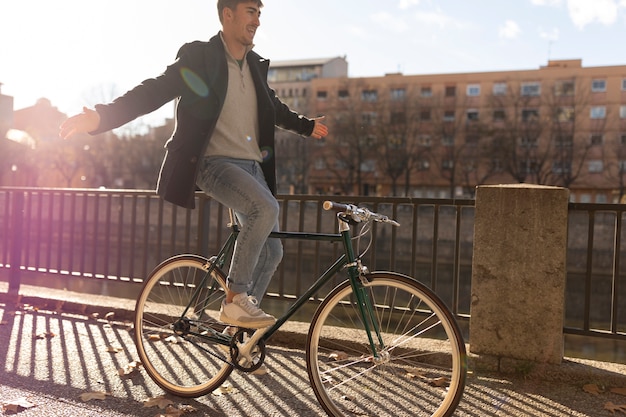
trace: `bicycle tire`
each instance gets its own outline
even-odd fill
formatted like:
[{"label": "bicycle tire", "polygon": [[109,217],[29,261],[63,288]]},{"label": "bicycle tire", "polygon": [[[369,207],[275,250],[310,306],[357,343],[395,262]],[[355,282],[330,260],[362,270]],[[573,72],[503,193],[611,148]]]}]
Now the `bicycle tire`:
[{"label": "bicycle tire", "polygon": [[306,357],[307,369],[312,387],[319,402],[328,414],[335,417],[359,415],[394,416],[450,416],[458,405],[464,389],[466,374],[466,351],[462,335],[453,316],[445,305],[434,292],[408,276],[389,272],[377,272],[368,275],[365,287],[372,303],[376,320],[385,344],[378,360],[374,359],[350,283],[346,281],[334,289],[319,306],[312,320],[307,340]]},{"label": "bicycle tire", "polygon": [[[209,260],[198,255],[179,255],[166,260],[156,267],[147,279],[136,302],[135,317],[135,342],[139,357],[145,369],[154,382],[167,392],[183,397],[196,397],[204,395],[216,389],[223,383],[233,370],[227,346],[212,342],[200,334],[213,331],[221,332],[225,326],[219,322],[219,310],[226,286],[224,274],[218,268],[213,271],[197,294],[195,292],[206,274]],[[183,319],[183,314],[187,305],[191,305]]]}]

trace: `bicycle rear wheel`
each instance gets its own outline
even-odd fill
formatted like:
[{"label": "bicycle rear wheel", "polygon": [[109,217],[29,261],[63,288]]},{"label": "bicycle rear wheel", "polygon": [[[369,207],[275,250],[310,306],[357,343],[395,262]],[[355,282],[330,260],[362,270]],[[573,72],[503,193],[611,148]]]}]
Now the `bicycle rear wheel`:
[{"label": "bicycle rear wheel", "polygon": [[[327,413],[332,416],[372,415],[378,416],[450,416],[458,405],[464,389],[466,373],[466,353],[462,335],[452,315],[443,303],[431,290],[409,277],[394,273],[378,272],[367,276],[366,290],[373,306],[375,318],[384,342],[384,348],[378,349],[378,358],[373,356],[356,299],[349,282],[345,282],[332,291],[316,311],[309,330],[306,357],[308,374],[316,396]],[[376,335],[372,333],[378,346]]]},{"label": "bicycle rear wheel", "polygon": [[135,318],[135,342],[141,362],[152,379],[167,392],[184,397],[197,397],[208,393],[220,386],[232,371],[233,366],[229,364],[230,358],[227,345],[215,342],[215,335],[223,330],[224,325],[219,323],[219,311],[221,302],[225,294],[225,279],[221,270],[216,269],[208,275],[209,259],[194,255],[181,255],[169,259],[158,265],[145,282],[136,303]]}]

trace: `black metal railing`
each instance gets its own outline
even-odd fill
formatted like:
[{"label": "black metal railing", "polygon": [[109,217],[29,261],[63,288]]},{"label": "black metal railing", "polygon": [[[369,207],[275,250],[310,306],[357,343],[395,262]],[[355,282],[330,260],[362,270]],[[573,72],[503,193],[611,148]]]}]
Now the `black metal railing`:
[{"label": "black metal railing", "polygon": [[[0,187],[0,281],[8,281],[8,291],[16,290],[21,283],[132,298],[138,293],[142,281],[160,261],[175,254],[191,252],[209,256],[217,251],[227,234],[228,213],[224,207],[199,192],[196,197],[197,210],[185,210],[164,202],[150,191],[71,189],[16,188]],[[281,229],[294,231],[333,232],[337,228],[334,215],[322,209],[323,200],[332,199],[364,205],[397,219],[403,227],[397,228],[375,224],[372,232],[373,246],[363,259],[371,270],[394,270],[414,277],[435,290],[459,318],[469,318],[471,298],[471,266],[473,246],[474,200],[390,198],[301,195],[281,195],[279,199],[281,206]],[[621,225],[626,207],[619,205],[570,204],[565,332],[574,335],[607,337],[626,340],[626,286],[622,284],[626,262],[620,262],[626,250],[621,243],[625,233]],[[310,282],[337,254],[338,248],[330,243],[291,241],[285,243],[285,257],[269,289],[269,296],[280,299],[292,299],[302,293]]]}]

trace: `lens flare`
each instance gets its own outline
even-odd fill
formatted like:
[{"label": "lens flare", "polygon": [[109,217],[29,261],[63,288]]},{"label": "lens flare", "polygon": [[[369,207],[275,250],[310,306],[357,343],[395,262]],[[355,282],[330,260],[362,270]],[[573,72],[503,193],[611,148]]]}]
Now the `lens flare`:
[{"label": "lens flare", "polygon": [[271,147],[263,147],[261,150],[261,155],[264,162],[267,161],[273,157],[273,148]]},{"label": "lens flare", "polygon": [[209,91],[208,87],[204,81],[194,72],[188,68],[184,67],[180,70],[183,79],[189,88],[197,95],[201,97],[206,97],[209,95]]}]

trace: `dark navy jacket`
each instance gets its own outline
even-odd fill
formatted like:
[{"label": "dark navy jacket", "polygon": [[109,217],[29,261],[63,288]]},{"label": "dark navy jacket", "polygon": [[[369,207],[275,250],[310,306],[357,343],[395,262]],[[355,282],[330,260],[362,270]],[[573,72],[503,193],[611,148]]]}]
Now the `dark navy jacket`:
[{"label": "dark navy jacket", "polygon": [[[109,104],[95,106],[101,119],[99,128],[90,134],[101,133],[118,127],[142,115],[152,112],[171,100],[176,99],[176,125],[174,133],[165,146],[167,151],[161,169],[157,186],[157,193],[167,201],[186,208],[195,208],[194,197],[199,164],[215,127],[226,96],[228,71],[224,46],[218,34],[206,42],[197,41],[183,45],[178,52],[177,60],[158,77],[146,80]],[[292,111],[276,97],[275,93],[267,84],[269,61],[250,50],[247,57],[257,93],[259,129],[259,144],[264,156],[262,168],[271,191],[276,194],[275,152],[274,135],[276,125],[308,137],[313,132],[314,122]]]}]

